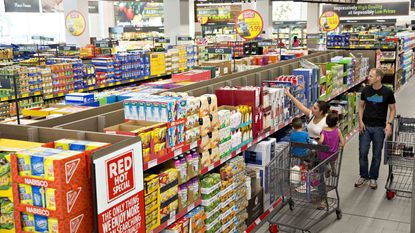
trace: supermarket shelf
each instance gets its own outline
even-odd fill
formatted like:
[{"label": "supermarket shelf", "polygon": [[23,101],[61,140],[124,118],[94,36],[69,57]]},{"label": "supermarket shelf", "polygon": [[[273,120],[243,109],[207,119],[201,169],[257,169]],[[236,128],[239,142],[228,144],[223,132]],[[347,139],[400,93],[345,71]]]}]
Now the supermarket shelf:
[{"label": "supermarket shelf", "polygon": [[161,224],[158,227],[148,233],[158,233],[160,232],[178,220],[188,213],[193,209],[201,204],[202,200],[200,199],[199,198],[196,202],[188,206],[181,211],[177,214],[176,215],[171,217],[168,221]]},{"label": "supermarket shelf", "polygon": [[278,198],[274,204],[272,204],[270,208],[265,211],[250,225],[247,228],[244,232],[245,233],[247,233],[254,232],[255,228],[260,225],[260,223],[268,217],[273,210],[279,206],[282,202],[282,197]]},{"label": "supermarket shelf", "polygon": [[359,85],[364,82],[368,79],[368,75],[367,77],[348,87],[343,90],[336,93],[331,97],[327,100],[326,101],[328,102],[334,99],[340,95],[341,95],[353,88]]},{"label": "supermarket shelf", "polygon": [[[256,138],[251,142],[234,151],[229,155],[221,159],[208,167],[203,168],[200,172],[201,176],[216,168],[223,164],[229,160],[235,157],[240,153],[243,152],[249,148],[253,145],[261,141],[274,133],[287,126],[291,123],[293,118],[290,118],[289,120],[283,123],[282,123],[275,128],[261,135]],[[304,115],[305,114],[300,114],[296,116],[294,117],[300,117]]]},{"label": "supermarket shelf", "polygon": [[[86,88],[76,90],[72,90],[68,92],[61,92],[50,94],[43,94],[43,92],[42,91],[38,91],[33,93],[28,93],[22,94],[18,96],[18,99],[22,99],[35,96],[43,96],[45,100],[62,97],[67,93],[78,93],[92,91],[103,89],[110,87],[113,87],[126,84],[142,81],[169,75],[176,73],[185,72],[193,69],[191,67],[190,69],[186,69],[178,72],[168,72],[164,74],[153,75],[151,76],[146,76],[142,78],[129,79],[127,80],[119,81],[112,83],[105,84],[97,86],[93,86]],[[0,102],[12,100],[14,100],[14,96],[10,96],[8,97],[4,97],[0,98]]]},{"label": "supermarket shelf", "polygon": [[195,148],[201,143],[198,142],[194,142],[194,143],[177,148],[171,152],[160,158],[154,159],[148,162],[145,162],[143,166],[144,166],[144,171],[163,163],[172,159],[176,156]]},{"label": "supermarket shelf", "polygon": [[[42,94],[42,92],[40,91],[35,91],[37,92],[29,93],[19,94],[18,96],[18,100],[27,98],[37,96],[41,96]],[[11,94],[14,96],[1,97],[0,100],[1,102],[6,101],[15,100],[14,94]]]},{"label": "supermarket shelf", "polygon": [[350,132],[350,133],[346,135],[345,140],[346,144],[347,143],[359,132],[359,128],[355,128],[357,129],[352,130],[352,132]]}]

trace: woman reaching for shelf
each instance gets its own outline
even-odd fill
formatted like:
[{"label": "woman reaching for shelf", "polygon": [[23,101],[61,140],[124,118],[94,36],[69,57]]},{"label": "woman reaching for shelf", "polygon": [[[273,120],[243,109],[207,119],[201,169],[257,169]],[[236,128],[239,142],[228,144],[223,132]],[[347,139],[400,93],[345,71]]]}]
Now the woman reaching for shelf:
[{"label": "woman reaching for shelf", "polygon": [[307,129],[310,138],[312,138],[316,140],[319,139],[321,131],[323,130],[323,128],[327,127],[326,120],[327,114],[330,108],[330,105],[324,101],[318,101],[313,105],[311,109],[310,109],[305,106],[297,99],[286,89],[285,92],[286,96],[288,96],[300,111],[304,113],[309,120],[308,122]]}]

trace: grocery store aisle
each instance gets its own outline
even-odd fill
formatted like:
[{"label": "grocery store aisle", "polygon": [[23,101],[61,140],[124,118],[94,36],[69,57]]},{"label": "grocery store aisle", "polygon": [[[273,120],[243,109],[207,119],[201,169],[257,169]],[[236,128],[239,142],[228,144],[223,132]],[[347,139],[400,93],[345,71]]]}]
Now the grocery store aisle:
[{"label": "grocery store aisle", "polygon": [[[359,173],[358,158],[358,138],[356,135],[345,147],[339,187],[341,206],[343,213],[343,218],[337,222],[335,214],[333,214],[313,229],[312,232],[330,233],[410,233],[411,199],[401,198],[397,197],[390,201],[386,199],[385,194],[385,188],[384,188],[388,173],[388,166],[381,167],[377,190],[370,189],[367,185],[360,188],[354,188],[354,182],[358,177]],[[397,100],[397,111],[399,115],[410,117],[415,117],[415,106],[413,100],[414,97],[413,90],[415,90],[415,78],[412,78],[401,90],[396,96]],[[268,231],[268,224],[266,224],[256,232],[262,233]]]}]

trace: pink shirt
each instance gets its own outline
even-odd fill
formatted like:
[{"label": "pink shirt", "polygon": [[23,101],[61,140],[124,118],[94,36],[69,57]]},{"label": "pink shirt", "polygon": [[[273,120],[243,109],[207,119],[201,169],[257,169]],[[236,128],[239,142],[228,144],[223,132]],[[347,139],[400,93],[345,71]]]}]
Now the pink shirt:
[{"label": "pink shirt", "polygon": [[[332,131],[328,131],[323,129],[321,132],[322,135],[324,135],[324,140],[322,144],[327,146],[329,147],[329,151],[327,152],[320,152],[319,154],[319,158],[321,161],[326,159],[332,155],[334,153],[338,151],[340,143],[339,132],[338,128],[336,128]],[[333,159],[333,160],[337,159],[337,157],[336,155]]]}]

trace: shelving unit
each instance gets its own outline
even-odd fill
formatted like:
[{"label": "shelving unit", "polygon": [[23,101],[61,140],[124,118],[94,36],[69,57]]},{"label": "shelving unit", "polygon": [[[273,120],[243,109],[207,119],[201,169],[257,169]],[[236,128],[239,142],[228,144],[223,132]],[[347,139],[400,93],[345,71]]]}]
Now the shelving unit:
[{"label": "shelving unit", "polygon": [[292,49],[293,37],[297,36],[300,41],[300,47],[308,46],[307,45],[307,33],[306,29],[307,23],[306,21],[275,21],[277,22],[273,22],[273,39],[282,40],[282,41],[286,46],[288,48]]}]

